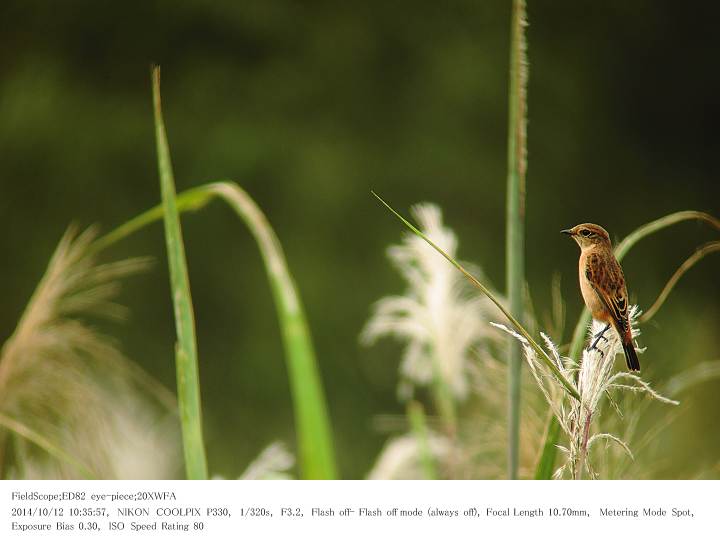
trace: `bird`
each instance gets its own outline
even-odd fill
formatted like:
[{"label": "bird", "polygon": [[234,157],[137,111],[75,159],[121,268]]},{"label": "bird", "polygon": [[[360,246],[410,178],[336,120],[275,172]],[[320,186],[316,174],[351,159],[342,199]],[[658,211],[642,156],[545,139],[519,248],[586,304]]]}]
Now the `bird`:
[{"label": "bird", "polygon": [[640,371],[640,364],[633,344],[632,329],[628,313],[629,309],[626,283],[622,269],[614,255],[611,242],[607,231],[599,225],[591,223],[582,223],[570,229],[560,231],[573,238],[580,248],[579,269],[579,280],[582,296],[594,319],[606,323],[606,327],[598,334],[589,349],[595,349],[599,340],[606,339],[603,334],[612,326],[618,334],[622,344],[628,368],[632,371]]}]

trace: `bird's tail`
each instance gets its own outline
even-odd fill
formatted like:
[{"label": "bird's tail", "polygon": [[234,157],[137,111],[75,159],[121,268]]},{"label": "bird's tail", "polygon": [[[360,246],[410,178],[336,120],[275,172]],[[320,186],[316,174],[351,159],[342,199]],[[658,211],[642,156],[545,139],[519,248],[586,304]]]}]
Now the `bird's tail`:
[{"label": "bird's tail", "polygon": [[632,371],[640,371],[640,364],[631,339],[623,342],[623,348],[628,368]]}]

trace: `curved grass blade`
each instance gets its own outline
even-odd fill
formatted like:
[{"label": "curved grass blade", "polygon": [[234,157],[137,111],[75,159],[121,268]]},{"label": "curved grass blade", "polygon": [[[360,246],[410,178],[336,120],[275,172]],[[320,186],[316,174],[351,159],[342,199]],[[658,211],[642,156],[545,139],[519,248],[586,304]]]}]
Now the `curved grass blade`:
[{"label": "curved grass blade", "polygon": [[162,198],[163,217],[177,338],[176,349],[176,365],[178,392],[178,404],[181,422],[186,473],[188,479],[208,479],[207,464],[203,440],[200,392],[195,325],[185,253],[175,194],[175,188],[168,144],[162,117],[160,93],[160,72],[158,66],[152,69],[152,86],[158,165]]},{"label": "curved grass blade", "polygon": [[225,183],[210,184],[211,191],[225,200],[245,222],[258,244],[263,259],[277,309],[288,366],[298,438],[300,464],[303,479],[332,479],[336,477],[336,471],[330,427],[323,390],[309,330],[294,281],[289,272],[280,243],[263,213],[247,193],[235,184]]},{"label": "curved grass blade", "polygon": [[[133,218],[92,242],[87,250],[89,254],[98,253],[128,237],[146,226],[163,218],[163,205],[159,204]],[[175,202],[177,210],[181,213],[197,211],[204,208],[216,195],[209,191],[207,185],[186,190],[176,195]]]},{"label": "curved grass blade", "polygon": [[[308,479],[333,479],[337,476],[331,428],[324,393],[310,333],[297,289],[287,266],[282,248],[267,220],[253,200],[235,182],[221,181],[200,186],[178,194],[176,200],[178,212],[197,211],[218,197],[232,207],[249,228],[260,248],[276,306],[284,345],[293,400],[298,441],[299,465],[302,477]],[[163,207],[159,205],[139,215],[97,240],[91,249],[98,252],[104,249],[163,217]]]},{"label": "curved grass blade", "polygon": [[667,283],[653,304],[643,314],[638,321],[642,323],[650,320],[660,308],[663,304],[676,284],[683,275],[698,262],[707,255],[714,252],[720,251],[720,241],[714,241],[703,245],[694,252],[676,271]]}]

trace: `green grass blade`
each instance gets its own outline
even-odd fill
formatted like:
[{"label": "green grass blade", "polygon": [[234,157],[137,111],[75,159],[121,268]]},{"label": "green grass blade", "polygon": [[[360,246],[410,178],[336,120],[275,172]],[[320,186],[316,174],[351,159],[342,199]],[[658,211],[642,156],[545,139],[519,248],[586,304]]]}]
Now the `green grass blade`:
[{"label": "green grass blade", "polygon": [[[98,253],[119,242],[145,227],[151,224],[163,219],[163,204],[161,203],[129,220],[96,240],[88,247],[88,253]],[[202,209],[217,196],[210,190],[209,185],[203,185],[182,192],[176,195],[175,204],[179,213],[192,212]]]},{"label": "green grass blade", "polygon": [[[331,428],[324,393],[310,333],[297,289],[287,266],[282,248],[267,220],[255,203],[236,183],[225,181],[203,185],[177,194],[176,203],[179,212],[194,211],[202,208],[216,198],[224,199],[248,226],[257,242],[262,254],[277,310],[285,350],[291,389],[293,396],[301,476],[308,479],[334,479],[337,475]],[[104,249],[163,217],[163,206],[159,205],[135,217],[97,240],[92,249],[98,251]]]},{"label": "green grass blade", "polygon": [[263,259],[275,302],[284,345],[294,406],[301,474],[305,479],[332,479],[336,477],[336,470],[331,431],[320,375],[306,319],[294,281],[289,272],[281,246],[266,218],[254,201],[238,185],[230,183],[218,183],[210,185],[211,191],[225,200],[245,222],[257,242]]},{"label": "green grass blade", "polygon": [[189,479],[207,479],[207,464],[203,440],[200,391],[196,339],[194,318],[186,260],[176,200],[174,181],[168,144],[162,117],[160,93],[160,70],[156,66],[152,71],[153,99],[158,165],[162,198],[163,217],[177,338],[176,349],[176,365],[178,392],[178,403],[181,423],[186,474]]},{"label": "green grass blade", "polygon": [[[121,241],[146,226],[162,219],[163,215],[163,204],[159,204],[126,222],[94,241],[88,248],[89,254],[97,253]],[[176,195],[175,202],[177,210],[181,213],[197,211],[205,207],[215,196],[205,185],[190,189]]]},{"label": "green grass blade", "polygon": [[557,449],[556,444],[560,442],[561,427],[556,417],[552,413],[546,430],[545,439],[541,455],[536,467],[534,478],[538,480],[548,480],[552,479],[555,467]]},{"label": "green grass blade", "polygon": [[[524,228],[526,156],[527,96],[527,71],[526,44],[524,30],[526,23],[525,0],[513,0],[511,32],[508,131],[508,162],[506,216],[506,286],[511,313],[523,322],[524,284]],[[510,479],[518,479],[520,402],[522,357],[520,344],[512,338],[508,338],[508,474]]]},{"label": "green grass blade", "polygon": [[55,458],[74,467],[88,479],[97,479],[91,470],[73,456],[54,444],[43,436],[25,425],[21,422],[16,420],[5,414],[0,413],[0,426],[4,427],[12,432],[34,444]]}]

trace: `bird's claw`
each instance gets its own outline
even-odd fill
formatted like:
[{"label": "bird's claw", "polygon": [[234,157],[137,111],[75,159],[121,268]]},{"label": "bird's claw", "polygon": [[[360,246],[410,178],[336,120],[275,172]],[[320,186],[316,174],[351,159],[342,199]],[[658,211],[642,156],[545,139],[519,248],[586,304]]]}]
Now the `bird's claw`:
[{"label": "bird's claw", "polygon": [[594,342],[590,345],[590,350],[598,348],[597,347],[598,342],[602,339],[603,340],[607,343],[609,343],[609,340],[603,335],[603,331],[596,336],[595,337]]},{"label": "bird's claw", "polygon": [[598,343],[602,338],[607,344],[610,341],[603,335],[610,327],[609,323],[605,328],[595,335],[594,340],[589,349],[590,352],[594,349],[598,349],[604,358],[604,353],[596,347]]}]

